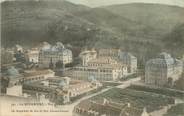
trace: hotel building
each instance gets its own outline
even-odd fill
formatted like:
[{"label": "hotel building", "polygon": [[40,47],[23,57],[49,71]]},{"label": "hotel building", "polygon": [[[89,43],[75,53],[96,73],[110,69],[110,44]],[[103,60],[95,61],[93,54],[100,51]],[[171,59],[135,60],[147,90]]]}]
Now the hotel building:
[{"label": "hotel building", "polygon": [[39,67],[44,68],[49,68],[50,66],[55,67],[56,63],[60,61],[64,64],[68,64],[72,62],[72,51],[68,49],[66,49],[62,43],[58,42],[57,42],[55,46],[52,46],[48,44],[49,45],[46,45],[40,50],[39,55]]},{"label": "hotel building", "polygon": [[120,49],[100,49],[98,53],[98,56],[101,57],[110,57],[120,62],[121,63],[123,64],[121,65],[127,66],[128,72],[129,74],[136,73],[137,69],[137,58],[133,55],[130,53],[121,51]]},{"label": "hotel building", "polygon": [[180,77],[182,73],[183,67],[182,61],[179,60],[171,57],[171,55],[166,53],[161,53],[157,58],[149,60],[146,64],[145,69],[145,83],[151,85],[163,86],[168,85],[173,85],[174,82]]},{"label": "hotel building", "polygon": [[119,59],[119,54],[120,56],[121,50],[119,49],[100,49],[98,53],[98,56],[101,57],[111,57],[117,59]]},{"label": "hotel building", "polygon": [[119,56],[119,58],[123,65],[127,66],[128,73],[135,73],[137,70],[137,58],[130,53],[125,52],[121,52]]},{"label": "hotel building", "polygon": [[83,66],[87,66],[88,62],[93,59],[96,59],[97,57],[97,53],[94,49],[92,50],[86,50],[80,53],[79,55],[80,59],[81,57],[82,63]]},{"label": "hotel building", "polygon": [[98,88],[102,86],[99,82],[88,82],[77,80],[71,80],[70,78],[66,77],[51,77],[44,80],[37,81],[30,83],[24,83],[23,88],[24,92],[28,94],[37,95],[51,96],[56,92],[56,95],[63,97],[64,101],[64,103],[70,102],[70,99],[74,98],[85,93]]},{"label": "hotel building", "polygon": [[28,83],[36,81],[41,80],[47,79],[49,77],[53,77],[55,74],[56,73],[51,70],[28,70],[26,71],[22,74],[17,75],[13,76],[9,76],[10,80],[9,86],[20,85],[24,83]]},{"label": "hotel building", "polygon": [[88,79],[93,78],[100,81],[109,81],[116,80],[120,78],[127,73],[127,68],[122,65],[115,60],[109,57],[98,57],[100,58],[93,59],[89,61],[88,61],[87,65],[84,66],[80,65],[73,68],[73,73],[72,77],[77,78],[75,79],[90,80]]},{"label": "hotel building", "polygon": [[27,58],[27,61],[30,62],[34,63],[38,63],[39,55],[39,50],[35,48],[35,49],[28,50],[26,54]]}]

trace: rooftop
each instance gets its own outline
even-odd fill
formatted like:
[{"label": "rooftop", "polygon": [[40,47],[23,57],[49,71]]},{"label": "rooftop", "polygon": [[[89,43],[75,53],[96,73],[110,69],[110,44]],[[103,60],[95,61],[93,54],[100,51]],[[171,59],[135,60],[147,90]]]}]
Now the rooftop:
[{"label": "rooftop", "polygon": [[93,55],[98,53],[94,50],[84,50],[86,51],[82,51],[79,55],[80,56],[87,55],[88,54]]},{"label": "rooftop", "polygon": [[135,56],[128,52],[122,52],[121,55],[123,57],[137,58]]},{"label": "rooftop", "polygon": [[156,65],[169,66],[173,65],[174,66],[176,64],[181,63],[181,61],[177,59],[171,57],[171,55],[167,53],[164,52],[160,54],[159,55],[157,58],[149,60],[147,63],[149,65]]},{"label": "rooftop", "polygon": [[40,75],[44,75],[52,73],[55,73],[53,71],[48,69],[46,70],[41,70],[37,69],[39,70],[25,70],[25,72],[23,74],[24,77],[27,77]]},{"label": "rooftop", "polygon": [[119,52],[121,50],[119,49],[100,49],[99,52],[105,52],[103,51],[108,52]]},{"label": "rooftop", "polygon": [[98,58],[90,60],[89,63],[93,63],[106,64],[117,64],[118,62],[110,57],[98,57]]},{"label": "rooftop", "polygon": [[108,101],[104,103],[104,101],[103,100],[93,101],[89,100],[85,100],[85,101],[80,102],[75,108],[86,110],[88,112],[84,112],[84,114],[86,116],[90,115],[89,114],[85,114],[85,113],[90,112],[98,113],[98,114],[102,115],[106,114],[108,116],[119,116],[121,115],[126,116],[130,116],[141,115],[142,111],[143,110],[136,109],[132,107],[128,107],[128,105],[126,104],[121,104],[110,101]]},{"label": "rooftop", "polygon": [[56,45],[53,45],[53,46],[48,43],[43,43],[43,45],[41,49],[43,52],[51,52],[49,51],[55,52],[64,51],[62,52],[66,51],[64,52],[70,52],[70,50],[66,49],[63,44],[64,43],[58,42],[57,41]]}]

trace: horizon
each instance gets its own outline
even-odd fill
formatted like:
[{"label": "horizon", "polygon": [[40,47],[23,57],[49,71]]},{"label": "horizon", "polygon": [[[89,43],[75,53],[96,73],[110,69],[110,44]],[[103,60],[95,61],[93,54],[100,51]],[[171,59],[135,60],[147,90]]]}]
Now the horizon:
[{"label": "horizon", "polygon": [[[164,5],[179,7],[184,8],[184,1],[180,0],[174,1],[176,0],[161,0],[163,1],[157,0],[130,0],[132,1],[128,0],[99,0],[101,1],[97,0],[56,0],[59,1],[65,1],[78,5],[82,5],[93,8],[98,7],[110,6],[115,5],[131,4],[140,4],[138,3],[142,4],[140,3],[145,4]],[[0,4],[1,3],[5,1],[48,1],[46,0],[0,0]]]},{"label": "horizon", "polygon": [[153,4],[159,4],[163,5],[176,6],[184,8],[184,1],[180,0],[177,1],[173,0],[161,0],[163,1],[157,0],[130,0],[132,1],[128,0],[99,0],[101,1],[97,0],[65,0],[70,2],[71,2],[71,3],[83,5],[94,8],[97,7],[107,6],[116,5],[125,4],[138,3]]}]

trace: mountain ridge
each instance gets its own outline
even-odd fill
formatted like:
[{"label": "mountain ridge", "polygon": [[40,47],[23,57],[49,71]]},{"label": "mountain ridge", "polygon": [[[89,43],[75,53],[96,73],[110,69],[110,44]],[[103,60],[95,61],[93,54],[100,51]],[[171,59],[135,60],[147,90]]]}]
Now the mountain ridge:
[{"label": "mountain ridge", "polygon": [[[136,4],[128,6],[123,7],[120,5],[119,7],[113,6],[113,11],[110,7],[95,8],[91,8],[79,5],[76,5],[69,2],[58,2],[53,3],[47,1],[33,2],[35,1],[27,2],[10,2],[6,2],[2,4],[2,24],[1,22],[2,30],[2,43],[5,47],[10,46],[17,44],[21,44],[28,46],[34,45],[41,42],[46,41],[53,43],[57,41],[61,41],[65,44],[69,43],[73,46],[81,48],[86,46],[90,47],[101,48],[121,48],[122,50],[129,51],[133,53],[139,58],[141,62],[145,62],[148,59],[154,57],[158,53],[166,50],[169,52],[173,53],[177,52],[177,49],[173,49],[173,47],[169,47],[172,43],[175,37],[177,37],[178,41],[175,46],[180,45],[183,40],[181,39],[183,35],[181,34],[181,36],[172,36],[173,38],[167,39],[174,30],[174,34],[182,33],[183,32],[182,28],[176,29],[177,31],[175,33],[175,27],[176,28],[184,23],[181,14],[184,12],[183,9],[168,6],[164,7],[160,6],[153,6],[149,8],[156,7],[148,10],[144,7],[136,6]],[[176,53],[176,56],[183,54],[183,52]],[[181,51],[184,49],[180,47]],[[144,5],[147,7],[150,5]]]}]

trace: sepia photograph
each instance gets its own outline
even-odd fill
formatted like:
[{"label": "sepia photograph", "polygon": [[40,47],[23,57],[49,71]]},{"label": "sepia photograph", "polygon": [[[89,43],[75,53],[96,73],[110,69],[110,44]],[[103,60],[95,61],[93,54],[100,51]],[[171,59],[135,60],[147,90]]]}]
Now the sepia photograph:
[{"label": "sepia photograph", "polygon": [[0,116],[184,116],[184,0],[0,0],[0,36],[0,71]]}]

